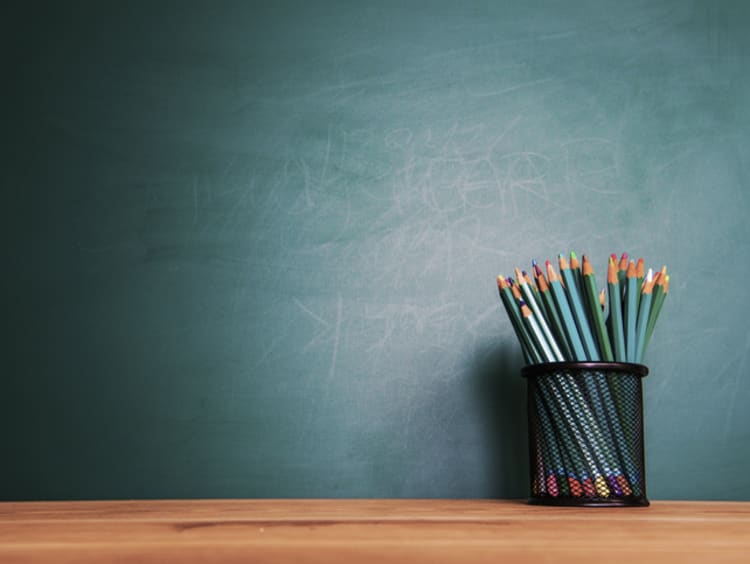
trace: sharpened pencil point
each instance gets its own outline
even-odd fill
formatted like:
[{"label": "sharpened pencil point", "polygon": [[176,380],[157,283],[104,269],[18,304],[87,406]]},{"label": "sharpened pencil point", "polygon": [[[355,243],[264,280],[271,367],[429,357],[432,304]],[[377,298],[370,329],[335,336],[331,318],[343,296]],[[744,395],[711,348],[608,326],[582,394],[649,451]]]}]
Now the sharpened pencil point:
[{"label": "sharpened pencil point", "polygon": [[639,258],[637,262],[636,269],[636,273],[637,277],[642,279],[644,276],[644,272],[645,268],[644,265],[644,260],[643,258]]},{"label": "sharpened pencil point", "polygon": [[635,262],[631,260],[628,265],[626,273],[626,277],[629,278],[636,278],[636,266]]},{"label": "sharpened pencil point", "polygon": [[[639,344],[641,337],[634,341],[633,333],[640,333],[641,309],[651,307],[648,302],[642,306],[642,297],[653,293],[653,307],[660,307],[669,285],[666,266],[660,269],[646,268],[643,258],[630,259],[627,252],[607,255],[606,288],[597,288],[593,264],[588,255],[571,252],[558,254],[558,261],[531,259],[531,269],[514,268],[515,276],[498,275],[497,284],[504,300],[510,299],[519,315],[515,323],[521,320],[522,308],[528,309],[533,319],[529,323],[538,324],[549,350],[534,350],[527,334],[520,336],[527,362],[538,363],[552,360],[640,362],[640,354],[633,350],[632,342],[641,351],[646,349]],[[654,324],[649,319],[643,341],[646,345]]]}]

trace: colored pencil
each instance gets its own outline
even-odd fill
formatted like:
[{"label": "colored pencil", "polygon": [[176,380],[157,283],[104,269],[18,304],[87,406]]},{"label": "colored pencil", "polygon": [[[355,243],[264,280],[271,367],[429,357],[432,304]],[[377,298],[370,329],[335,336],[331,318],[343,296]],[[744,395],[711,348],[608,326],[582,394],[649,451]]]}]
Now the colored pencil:
[{"label": "colored pencil", "polygon": [[541,357],[533,346],[522,321],[520,311],[511,292],[510,288],[503,275],[497,276],[497,284],[500,296],[507,313],[518,339],[521,344],[523,353],[527,363],[535,363],[542,362]]},{"label": "colored pencil", "polygon": [[528,305],[533,313],[546,341],[552,350],[555,360],[562,361],[565,359],[549,327],[546,316],[538,304],[533,290],[523,274],[516,268],[517,279],[520,280],[519,285]]},{"label": "colored pencil", "polygon": [[553,297],[544,274],[540,271],[537,277],[537,284],[539,288],[541,299],[550,320],[550,324],[555,337],[566,360],[573,360],[574,357],[563,327],[559,314],[555,305]]},{"label": "colored pencil", "polygon": [[645,347],[645,340],[650,313],[652,305],[654,281],[651,269],[649,269],[647,277],[642,289],[637,324],[636,335],[637,342],[634,361],[641,363]]},{"label": "colored pencil", "polygon": [[574,354],[574,360],[585,360],[587,357],[574,320],[566,294],[550,262],[547,260],[547,277],[557,310],[563,325],[566,336]]},{"label": "colored pencil", "polygon": [[624,326],[625,328],[625,340],[627,352],[627,362],[635,362],[636,354],[637,300],[639,289],[637,285],[636,270],[635,261],[630,261],[626,273],[627,287],[625,297]]},{"label": "colored pencil", "polygon": [[612,353],[609,336],[602,312],[597,292],[597,288],[593,268],[586,255],[583,255],[583,266],[582,271],[584,287],[586,292],[588,307],[592,318],[602,359],[609,362],[614,361],[614,357]]},{"label": "colored pencil", "polygon": [[554,420],[548,415],[547,408],[542,400],[541,392],[537,390],[538,395],[536,405],[536,413],[539,419],[539,425],[541,428],[548,457],[548,461],[545,465],[546,480],[545,481],[549,494],[555,497],[560,493],[565,496],[567,492],[561,492],[558,483],[558,476],[565,474],[566,466],[563,462],[561,453],[560,445],[555,430]]},{"label": "colored pencil", "polygon": [[[660,294],[654,298],[654,302],[652,306],[644,344],[644,355],[648,346],[657,320],[664,304],[669,288],[670,276],[666,274],[660,277],[656,287]],[[666,267],[665,267],[662,272],[666,272]]]},{"label": "colored pencil", "polygon": [[554,362],[564,360],[556,355],[551,347],[531,310],[523,300],[520,303],[521,315],[533,342],[537,349],[541,351],[545,362]]},{"label": "colored pencil", "polygon": [[579,295],[583,296],[584,292],[583,287],[582,273],[581,268],[581,264],[575,252],[571,250],[570,255],[570,270],[576,285]]},{"label": "colored pencil", "polygon": [[608,287],[610,306],[610,319],[615,360],[618,362],[626,362],[627,358],[622,317],[622,313],[621,294],[618,276],[614,260],[610,259],[608,269]]},{"label": "colored pencil", "polygon": [[640,307],[640,300],[645,274],[645,266],[643,258],[639,258],[636,264],[636,274],[638,293],[636,299],[636,310],[638,311]]},{"label": "colored pencil", "polygon": [[559,261],[560,271],[568,289],[568,295],[575,322],[582,339],[585,350],[585,360],[595,361],[599,361],[600,358],[588,320],[573,272],[570,269],[566,259],[563,255],[559,255]]},{"label": "colored pencil", "polygon": [[599,294],[599,302],[603,318],[607,322],[609,317],[609,313],[606,289],[603,287]]},{"label": "colored pencil", "polygon": [[628,255],[625,251],[621,256],[619,262],[617,274],[618,276],[618,280],[622,292],[625,292],[626,284],[626,274],[628,266]]}]

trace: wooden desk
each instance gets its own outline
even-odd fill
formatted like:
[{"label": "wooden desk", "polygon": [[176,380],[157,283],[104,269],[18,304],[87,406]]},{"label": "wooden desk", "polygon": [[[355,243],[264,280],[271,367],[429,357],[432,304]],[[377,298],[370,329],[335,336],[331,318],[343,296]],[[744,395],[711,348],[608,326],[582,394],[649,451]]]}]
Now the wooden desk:
[{"label": "wooden desk", "polygon": [[113,562],[416,562],[570,562],[583,563],[636,562],[750,562],[750,502],[653,502],[650,508],[555,508],[531,506],[519,501],[465,500],[205,500],[191,501],[41,502],[0,503],[0,562],[53,562],[58,563]]}]

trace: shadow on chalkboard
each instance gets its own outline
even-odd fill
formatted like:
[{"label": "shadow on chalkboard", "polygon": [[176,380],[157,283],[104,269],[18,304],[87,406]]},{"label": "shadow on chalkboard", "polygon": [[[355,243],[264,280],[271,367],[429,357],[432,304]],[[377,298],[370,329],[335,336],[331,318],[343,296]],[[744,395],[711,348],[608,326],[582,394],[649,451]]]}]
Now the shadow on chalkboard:
[{"label": "shadow on chalkboard", "polygon": [[481,421],[485,427],[484,432],[489,474],[489,496],[495,498],[526,498],[529,490],[526,397],[526,381],[520,375],[523,360],[519,355],[518,348],[507,346],[489,346],[479,349],[476,354],[472,381],[475,385],[482,416]]}]

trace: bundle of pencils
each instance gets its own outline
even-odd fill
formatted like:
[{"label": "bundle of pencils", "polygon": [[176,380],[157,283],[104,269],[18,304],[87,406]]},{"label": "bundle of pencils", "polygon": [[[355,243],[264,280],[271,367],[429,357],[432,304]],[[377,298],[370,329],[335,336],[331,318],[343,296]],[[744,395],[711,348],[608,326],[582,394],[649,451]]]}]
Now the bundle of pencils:
[{"label": "bundle of pencils", "polygon": [[[521,345],[527,365],[562,362],[641,363],[669,288],[669,277],[664,266],[659,272],[645,271],[643,258],[632,262],[624,252],[618,263],[616,254],[609,257],[606,289],[598,290],[592,265],[585,255],[580,262],[574,252],[569,258],[559,255],[559,274],[548,260],[544,270],[533,260],[531,275],[515,268],[515,279],[498,276],[497,282],[501,298]],[[622,378],[610,376],[612,365],[600,364],[603,370],[589,369],[572,375],[570,365],[551,365],[542,379],[534,379],[533,392],[533,489],[535,495],[570,498],[615,498],[644,496],[641,433],[633,422],[641,419],[640,377],[648,371],[643,367],[636,367]]]},{"label": "bundle of pencils", "polygon": [[526,360],[528,364],[568,361],[592,361],[641,363],[668,292],[670,278],[665,267],[655,273],[651,268],[646,273],[643,259],[629,261],[627,253],[623,253],[618,263],[616,255],[609,257],[607,276],[607,290],[598,291],[593,266],[584,254],[580,262],[575,252],[571,252],[569,261],[564,255],[559,255],[559,275],[549,260],[544,271],[536,261],[532,262],[533,279],[526,271],[515,268],[516,278],[498,276],[497,281],[500,296],[519,340]]}]

